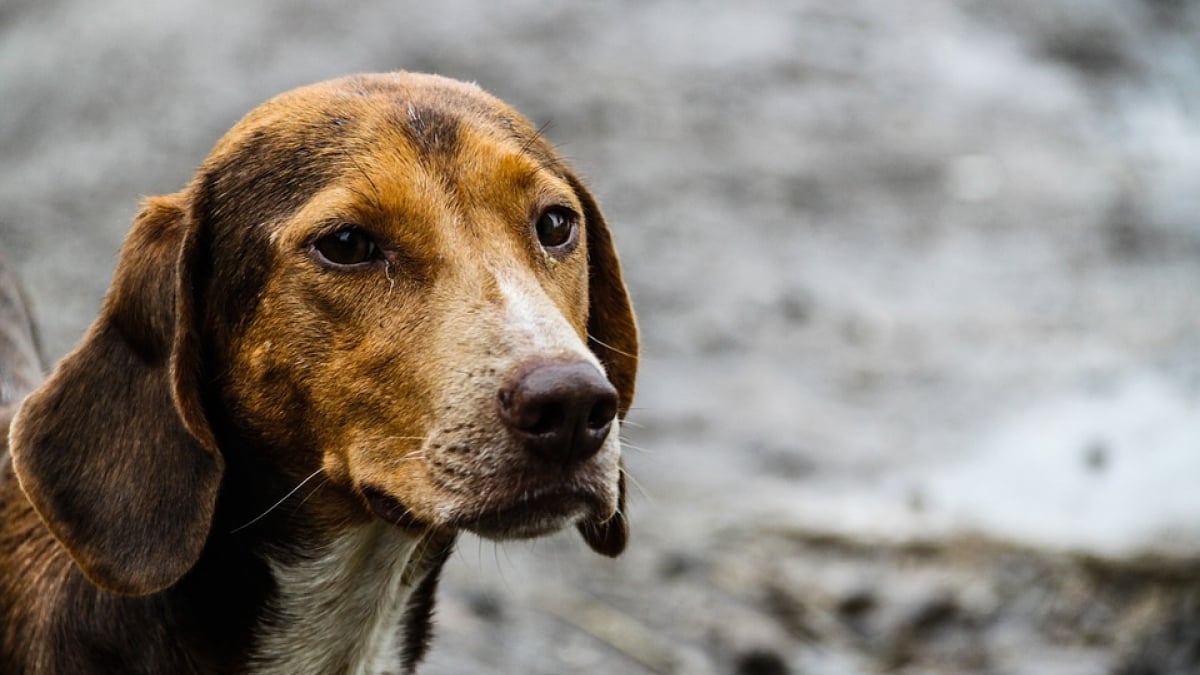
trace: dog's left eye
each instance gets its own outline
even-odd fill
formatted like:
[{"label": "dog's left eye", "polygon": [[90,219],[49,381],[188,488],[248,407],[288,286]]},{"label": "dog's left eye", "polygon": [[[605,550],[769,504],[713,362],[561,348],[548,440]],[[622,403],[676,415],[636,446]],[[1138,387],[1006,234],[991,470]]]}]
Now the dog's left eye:
[{"label": "dog's left eye", "polygon": [[378,247],[370,237],[361,231],[353,228],[346,228],[320,238],[314,244],[314,249],[323,261],[336,266],[352,266],[371,261],[379,256]]},{"label": "dog's left eye", "polygon": [[537,237],[542,246],[548,249],[562,249],[573,242],[577,223],[575,215],[565,208],[556,207],[548,209],[541,214],[535,226]]}]

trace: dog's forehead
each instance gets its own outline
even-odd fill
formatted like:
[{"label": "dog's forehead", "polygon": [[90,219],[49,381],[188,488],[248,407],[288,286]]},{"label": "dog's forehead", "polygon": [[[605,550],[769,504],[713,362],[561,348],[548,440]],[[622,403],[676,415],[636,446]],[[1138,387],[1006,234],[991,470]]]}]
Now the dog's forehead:
[{"label": "dog's forehead", "polygon": [[194,186],[199,212],[219,231],[254,229],[283,221],[327,187],[364,180],[372,193],[401,175],[414,182],[412,192],[423,185],[464,183],[470,189],[526,183],[536,174],[554,176],[554,182],[566,187],[566,170],[551,146],[522,115],[475,85],[436,76],[396,73],[353,76],[299,88],[275,97],[249,113],[220,140],[199,171]]},{"label": "dog's forehead", "polygon": [[502,139],[510,139],[523,151],[548,162],[554,159],[552,149],[541,138],[536,128],[518,112],[476,85],[434,75],[399,72],[345,77],[295,89],[272,98],[245,116],[214,147],[207,163],[212,164],[243,152],[246,146],[269,140],[275,144],[310,151],[332,145],[352,146],[359,151],[389,132],[399,131],[426,153],[453,150],[458,131],[464,127]]}]

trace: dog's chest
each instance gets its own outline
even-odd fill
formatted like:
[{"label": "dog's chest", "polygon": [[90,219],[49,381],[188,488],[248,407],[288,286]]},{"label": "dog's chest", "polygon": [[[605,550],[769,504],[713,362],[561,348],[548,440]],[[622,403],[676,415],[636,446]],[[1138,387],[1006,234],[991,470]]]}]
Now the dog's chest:
[{"label": "dog's chest", "polygon": [[371,523],[338,538],[311,559],[293,565],[271,564],[278,591],[256,632],[256,647],[250,672],[263,675],[324,675],[334,673],[358,675],[402,673],[403,617],[416,580],[406,579],[406,570],[412,562],[420,542],[383,523]]}]

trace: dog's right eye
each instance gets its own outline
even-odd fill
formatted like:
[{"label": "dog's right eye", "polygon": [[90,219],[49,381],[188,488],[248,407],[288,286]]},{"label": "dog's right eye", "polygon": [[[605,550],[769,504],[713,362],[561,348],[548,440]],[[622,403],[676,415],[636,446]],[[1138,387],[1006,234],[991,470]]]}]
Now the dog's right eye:
[{"label": "dog's right eye", "polygon": [[361,231],[353,228],[346,228],[324,236],[318,239],[313,246],[316,252],[323,262],[336,266],[353,266],[372,261],[379,257],[378,247],[370,237]]}]

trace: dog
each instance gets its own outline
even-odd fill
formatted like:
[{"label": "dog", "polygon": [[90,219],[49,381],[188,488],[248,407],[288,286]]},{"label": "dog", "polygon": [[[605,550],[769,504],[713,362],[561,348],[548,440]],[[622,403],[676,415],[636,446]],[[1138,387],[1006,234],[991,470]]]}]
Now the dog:
[{"label": "dog", "polygon": [[[575,525],[592,550],[619,556],[629,539],[619,431],[634,394],[639,334],[609,230],[593,196],[532,124],[477,86],[431,75],[392,73],[347,77],[286,92],[252,111],[220,140],[185,189],[144,201],[125,243],[99,315],[77,347],[22,401],[11,422],[0,478],[0,671],[33,674],[412,673],[427,650],[438,574],[461,530],[496,540],[531,538]],[[31,388],[32,347],[19,333],[0,349],[12,373],[8,389]]]}]

